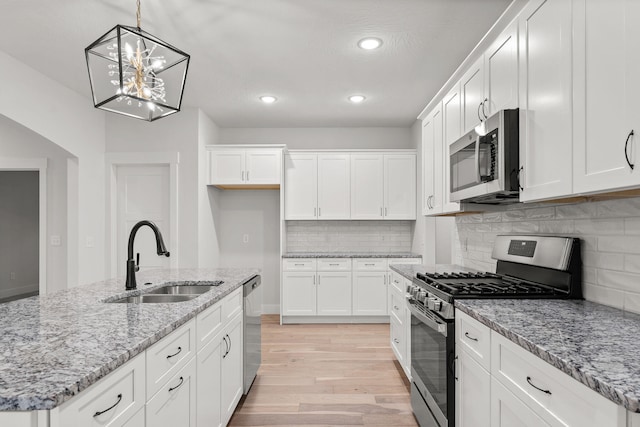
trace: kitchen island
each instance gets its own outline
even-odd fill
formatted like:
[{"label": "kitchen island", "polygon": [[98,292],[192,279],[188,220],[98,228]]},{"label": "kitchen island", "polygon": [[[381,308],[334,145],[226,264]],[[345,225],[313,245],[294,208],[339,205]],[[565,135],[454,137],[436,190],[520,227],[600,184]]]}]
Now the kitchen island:
[{"label": "kitchen island", "polygon": [[[180,328],[195,322],[195,317],[218,304],[232,294],[239,294],[240,305],[242,296],[241,285],[260,272],[256,269],[180,269],[143,271],[138,273],[138,290],[125,291],[124,278],[113,279],[53,293],[49,295],[29,298],[0,305],[0,412],[0,425],[4,425],[3,416],[16,416],[15,411],[49,411],[62,405],[138,356],[158,342]],[[106,302],[122,297],[138,295],[169,284],[188,285],[207,285],[222,280],[220,285],[192,300],[174,303],[151,303],[127,304]],[[49,418],[39,413],[40,420]],[[27,425],[48,425],[41,422]]]}]

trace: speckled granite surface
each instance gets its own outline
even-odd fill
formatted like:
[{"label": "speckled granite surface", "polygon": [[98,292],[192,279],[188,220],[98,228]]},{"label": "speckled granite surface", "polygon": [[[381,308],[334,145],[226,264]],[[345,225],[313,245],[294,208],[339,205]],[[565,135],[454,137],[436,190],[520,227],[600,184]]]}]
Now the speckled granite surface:
[{"label": "speckled granite surface", "polygon": [[[254,269],[181,269],[177,270],[159,270],[137,273],[138,290],[125,292],[124,278],[109,280],[54,293],[41,297],[33,297],[0,305],[0,410],[40,410],[54,408],[88,387],[132,358],[240,286],[260,270]],[[114,297],[140,294],[166,284],[209,284],[215,280],[225,281],[222,285],[190,301],[164,304],[110,304],[101,301]],[[145,287],[144,282],[153,283]]]},{"label": "speckled granite surface", "polygon": [[349,253],[338,252],[334,253],[330,252],[309,252],[299,253],[286,253],[282,255],[282,258],[421,258],[422,255],[410,253],[374,253],[370,252],[354,253],[349,252]]},{"label": "speckled granite surface", "polygon": [[634,412],[640,412],[640,347],[637,342],[640,329],[640,315],[625,313],[617,309],[586,301],[550,300],[521,300],[498,299],[494,300],[456,300],[455,307],[468,314],[532,353],[614,402]]}]

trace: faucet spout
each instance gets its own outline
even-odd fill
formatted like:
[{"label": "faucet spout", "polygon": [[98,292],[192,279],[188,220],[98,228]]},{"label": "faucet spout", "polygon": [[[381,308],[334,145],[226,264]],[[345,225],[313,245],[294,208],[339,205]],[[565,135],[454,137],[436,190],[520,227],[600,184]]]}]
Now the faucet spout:
[{"label": "faucet spout", "polygon": [[157,255],[169,257],[170,253],[165,246],[161,232],[153,222],[146,220],[142,220],[135,224],[131,230],[128,242],[128,257],[127,261],[126,290],[136,289],[137,286],[135,274],[139,269],[139,257],[137,263],[134,259],[133,250],[134,252],[134,243],[137,232],[141,227],[146,226],[150,227],[154,233],[156,241],[157,251]]}]

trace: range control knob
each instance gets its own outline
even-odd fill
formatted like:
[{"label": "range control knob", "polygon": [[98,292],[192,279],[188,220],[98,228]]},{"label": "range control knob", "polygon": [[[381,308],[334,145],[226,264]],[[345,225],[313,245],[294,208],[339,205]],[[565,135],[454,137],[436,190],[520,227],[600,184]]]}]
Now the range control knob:
[{"label": "range control knob", "polygon": [[441,311],[442,307],[442,301],[437,298],[433,297],[432,297],[428,299],[427,305],[429,309],[437,312]]}]

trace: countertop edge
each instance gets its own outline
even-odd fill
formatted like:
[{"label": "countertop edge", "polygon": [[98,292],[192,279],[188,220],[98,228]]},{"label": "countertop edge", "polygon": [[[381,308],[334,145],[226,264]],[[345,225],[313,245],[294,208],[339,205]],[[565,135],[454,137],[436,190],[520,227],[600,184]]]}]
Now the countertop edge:
[{"label": "countertop edge", "polygon": [[422,258],[421,254],[403,253],[394,254],[390,253],[337,253],[315,252],[310,252],[306,253],[286,253],[281,255],[281,258],[286,259],[313,258],[418,258]]}]

